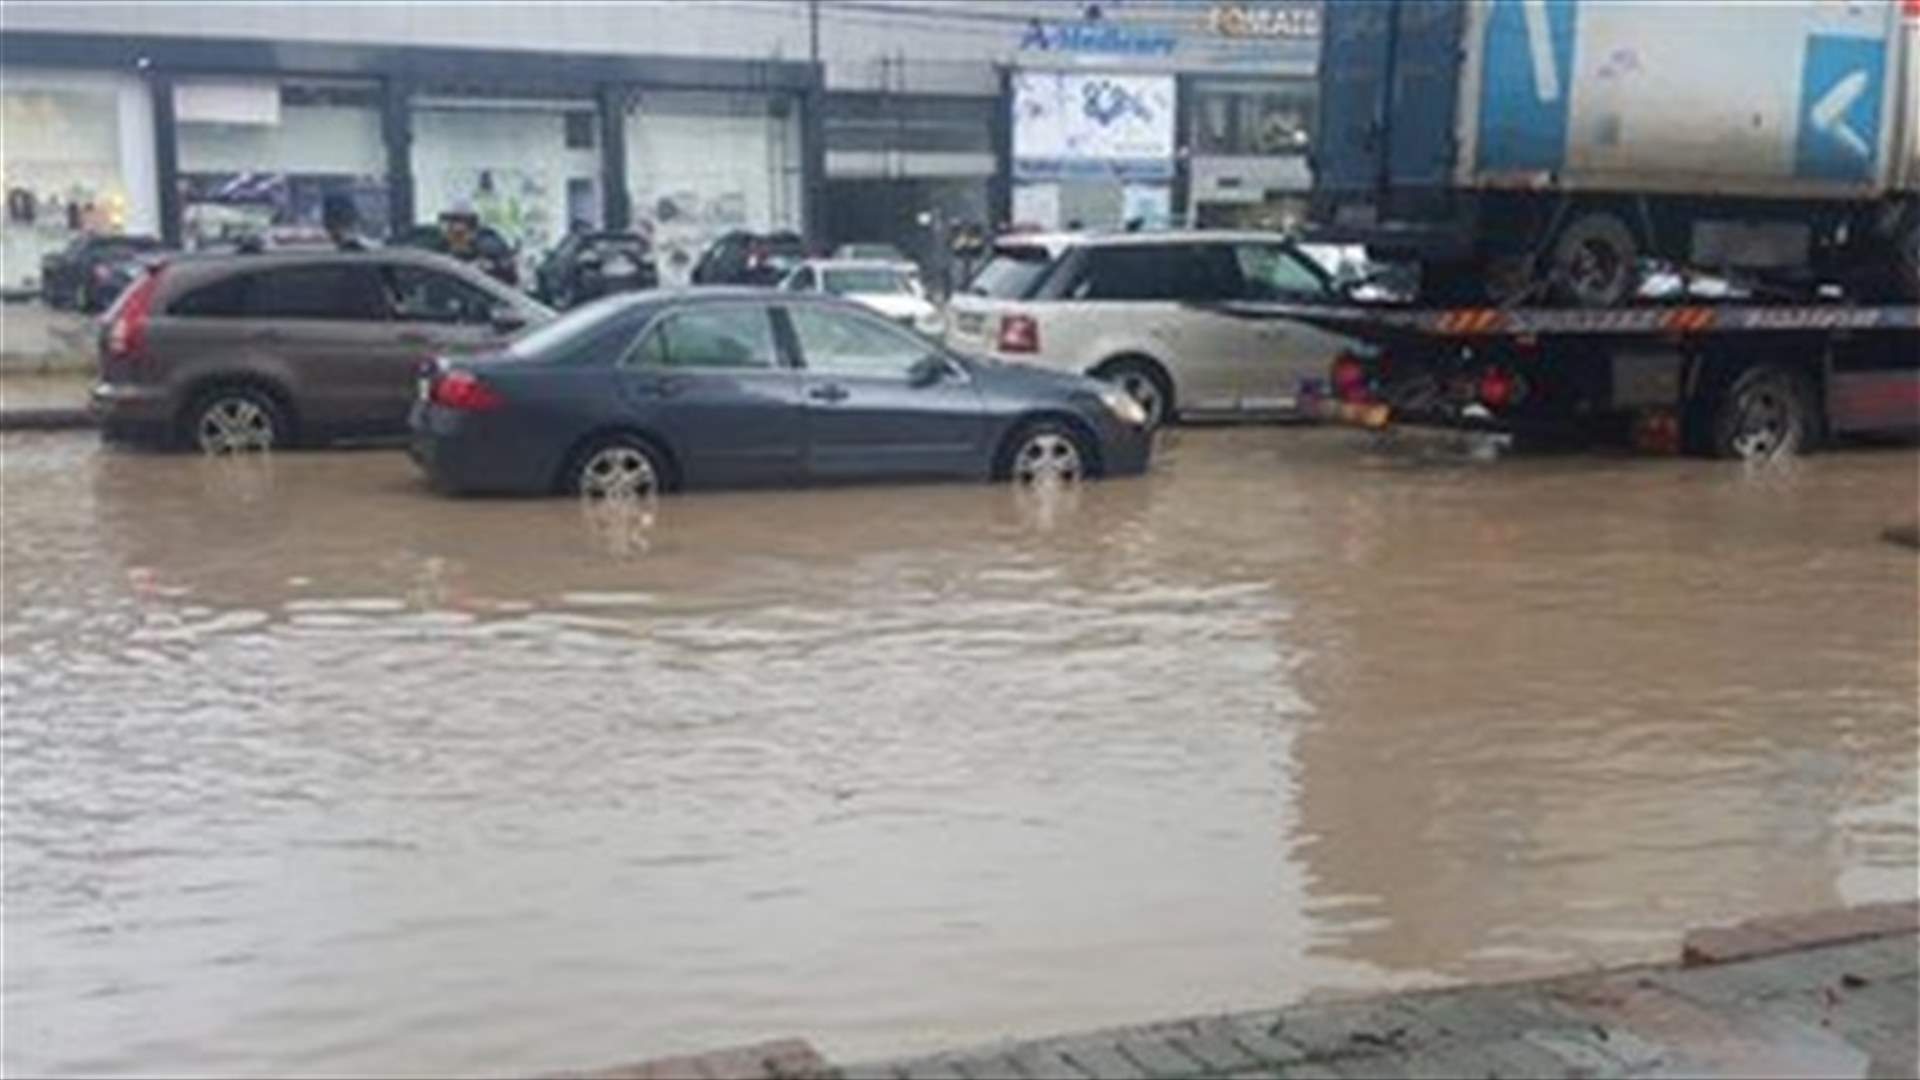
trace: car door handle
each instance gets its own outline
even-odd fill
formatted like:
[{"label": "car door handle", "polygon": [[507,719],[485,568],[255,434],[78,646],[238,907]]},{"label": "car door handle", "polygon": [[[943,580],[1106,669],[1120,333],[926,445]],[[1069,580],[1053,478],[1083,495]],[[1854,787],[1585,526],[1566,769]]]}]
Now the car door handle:
[{"label": "car door handle", "polygon": [[849,391],[837,384],[830,383],[811,387],[808,392],[808,396],[816,400],[828,402],[839,402],[849,397]]},{"label": "car door handle", "polygon": [[679,394],[686,384],[683,379],[655,377],[638,381],[635,388],[641,393],[648,396],[671,397]]}]

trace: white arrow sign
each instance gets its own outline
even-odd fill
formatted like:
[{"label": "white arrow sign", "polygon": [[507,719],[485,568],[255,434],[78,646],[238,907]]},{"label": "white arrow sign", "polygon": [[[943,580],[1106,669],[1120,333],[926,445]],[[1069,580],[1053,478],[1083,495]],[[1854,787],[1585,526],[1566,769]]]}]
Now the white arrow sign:
[{"label": "white arrow sign", "polygon": [[1866,91],[1869,83],[1869,74],[1861,69],[1841,79],[1811,107],[1811,118],[1816,129],[1837,139],[1858,157],[1864,159],[1870,158],[1872,151],[1866,140],[1847,123],[1847,113]]}]

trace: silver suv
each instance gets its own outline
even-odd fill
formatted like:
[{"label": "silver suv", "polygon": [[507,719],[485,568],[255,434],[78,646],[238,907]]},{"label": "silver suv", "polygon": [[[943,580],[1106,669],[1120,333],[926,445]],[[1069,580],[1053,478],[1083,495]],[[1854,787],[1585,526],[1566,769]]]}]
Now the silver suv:
[{"label": "silver suv", "polygon": [[369,252],[312,252],[181,257],[157,266],[125,290],[102,319],[98,342],[99,378],[91,400],[106,437],[199,447],[208,452],[260,449],[339,436],[403,433],[420,366],[442,352],[490,348],[525,326],[553,318],[552,310],[453,260],[426,252],[388,249]]}]

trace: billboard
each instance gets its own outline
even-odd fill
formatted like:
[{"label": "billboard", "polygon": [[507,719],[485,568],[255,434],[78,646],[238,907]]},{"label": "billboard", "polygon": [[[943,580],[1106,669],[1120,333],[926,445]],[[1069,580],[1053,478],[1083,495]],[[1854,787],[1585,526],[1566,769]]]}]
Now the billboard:
[{"label": "billboard", "polygon": [[1172,75],[1091,73],[1067,71],[1022,71],[1013,76],[1013,169],[1018,180],[1113,176],[1129,179],[1166,179],[1173,174],[1175,147],[1175,79]]}]

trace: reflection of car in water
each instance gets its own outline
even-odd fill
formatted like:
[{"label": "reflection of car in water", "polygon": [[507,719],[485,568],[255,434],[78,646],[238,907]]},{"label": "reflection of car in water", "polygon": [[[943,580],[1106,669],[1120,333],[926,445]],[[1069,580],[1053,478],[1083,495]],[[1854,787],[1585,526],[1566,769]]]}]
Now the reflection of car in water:
[{"label": "reflection of car in water", "polygon": [[736,230],[722,235],[709,246],[693,269],[691,279],[696,285],[744,285],[771,286],[777,284],[793,267],[806,258],[805,244],[800,236],[791,232],[758,233]]},{"label": "reflection of car in water", "polygon": [[927,298],[916,275],[896,263],[834,259],[808,261],[795,268],[779,285],[783,291],[824,293],[859,303],[901,324],[933,336],[943,333],[944,322],[937,308]]},{"label": "reflection of car in water", "polygon": [[180,257],[147,273],[121,296],[104,320],[99,340],[100,376],[92,401],[107,436],[180,443],[215,452],[263,448],[331,435],[395,432],[404,424],[418,368],[442,350],[493,345],[521,327],[551,318],[552,311],[457,262],[420,252],[389,249],[373,253],[313,252]]},{"label": "reflection of car in water", "polygon": [[440,361],[413,413],[414,457],[441,490],[543,493],[561,490],[596,496],[643,495],[689,487],[831,480],[1007,477],[1019,482],[1065,481],[1145,470],[1151,449],[1143,412],[1122,390],[1087,379],[1028,367],[966,360],[862,307],[830,298],[760,290],[693,289],[607,298],[515,340],[501,355]]},{"label": "reflection of car in water", "polygon": [[660,282],[648,239],[633,232],[584,232],[571,234],[547,254],[535,270],[535,296],[563,310],[608,294],[654,288]]}]

